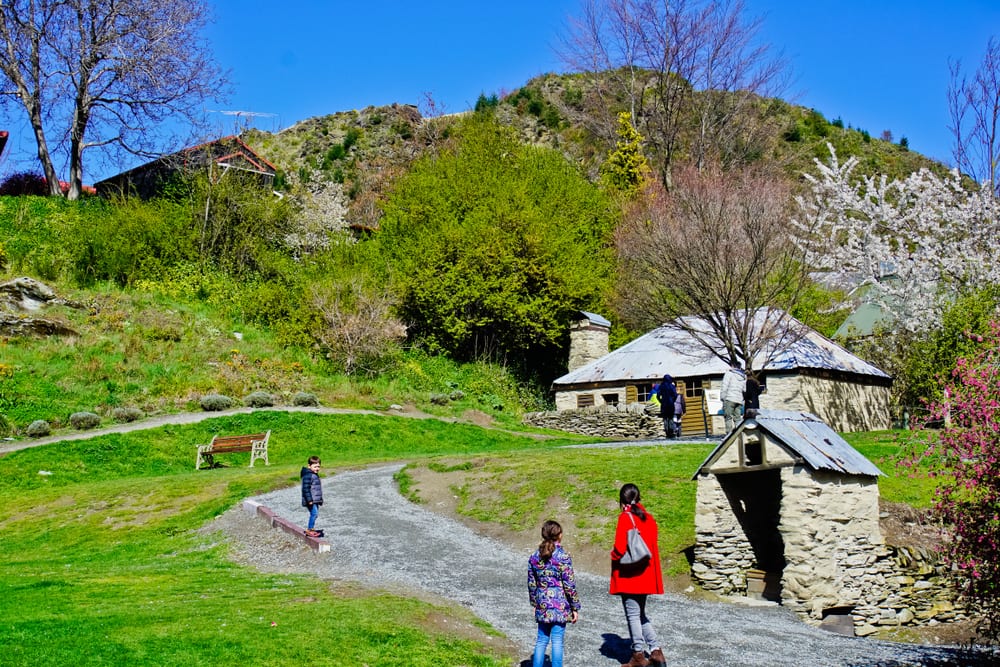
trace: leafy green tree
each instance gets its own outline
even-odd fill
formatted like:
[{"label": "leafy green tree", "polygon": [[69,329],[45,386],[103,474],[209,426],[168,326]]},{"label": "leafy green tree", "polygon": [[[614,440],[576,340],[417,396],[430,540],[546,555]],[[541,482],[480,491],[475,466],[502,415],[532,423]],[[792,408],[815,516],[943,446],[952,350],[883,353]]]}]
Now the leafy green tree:
[{"label": "leafy green tree", "polygon": [[614,220],[614,210],[605,197],[556,151],[520,144],[515,131],[482,113],[465,120],[456,130],[451,143],[438,154],[418,161],[390,194],[375,242],[391,267],[391,279],[401,297],[400,317],[408,325],[410,338],[461,360],[486,359],[507,363],[542,377],[564,366],[568,316],[572,310],[598,308],[611,277],[610,235]]},{"label": "leafy green tree", "polygon": [[894,377],[893,393],[897,403],[915,414],[920,414],[928,401],[941,401],[941,381],[955,367],[957,359],[973,355],[978,345],[976,339],[989,333],[991,321],[1000,313],[1000,286],[990,286],[979,290],[967,293],[955,300],[943,314],[940,324],[932,329],[916,332],[909,332],[891,324],[879,330],[871,337],[856,343],[851,347],[855,352],[884,369]]},{"label": "leafy green tree", "polygon": [[603,181],[611,188],[627,197],[635,196],[650,175],[650,169],[642,150],[642,137],[632,123],[630,112],[620,112],[618,116],[618,139],[615,150],[611,152],[601,169]]}]

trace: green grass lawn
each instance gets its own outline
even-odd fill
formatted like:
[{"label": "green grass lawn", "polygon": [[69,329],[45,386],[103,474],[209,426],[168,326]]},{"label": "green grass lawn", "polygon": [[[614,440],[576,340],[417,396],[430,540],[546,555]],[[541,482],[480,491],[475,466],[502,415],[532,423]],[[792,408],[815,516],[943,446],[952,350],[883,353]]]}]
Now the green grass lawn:
[{"label": "green grass lawn", "polygon": [[[467,611],[324,582],[311,577],[266,574],[238,565],[227,557],[227,545],[197,529],[245,497],[297,483],[299,468],[312,453],[322,457],[326,470],[389,460],[449,461],[469,470],[469,484],[486,485],[496,493],[467,493],[460,510],[473,517],[517,529],[535,530],[555,501],[574,517],[573,537],[609,544],[619,487],[625,481],[637,482],[660,525],[661,549],[669,573],[685,568],[682,550],[693,541],[694,482],[689,479],[712,445],[609,449],[554,449],[579,437],[545,441],[465,425],[397,417],[261,412],[185,425],[59,443],[17,451],[0,458],[0,654],[3,665],[298,665],[304,660],[332,665],[509,665],[512,659],[471,640],[443,634],[429,618],[467,616]],[[194,471],[194,444],[207,442],[214,433],[234,434],[271,430],[270,466],[245,467],[249,454],[226,456],[227,468]],[[914,482],[901,482],[885,464],[898,455],[892,440],[875,437],[855,443],[890,475],[884,488],[894,499]]]},{"label": "green grass lawn", "polygon": [[[225,545],[196,530],[246,496],[297,483],[299,469],[311,453],[322,456],[326,469],[435,454],[468,455],[552,446],[530,438],[439,421],[371,416],[330,416],[295,413],[261,412],[246,416],[219,418],[197,424],[71,441],[17,451],[0,458],[0,657],[3,665],[299,665],[303,660],[332,665],[510,665],[510,657],[493,655],[480,644],[443,635],[427,619],[440,614],[467,616],[466,610],[440,609],[423,602],[368,592],[351,593],[309,577],[262,574],[229,561]],[[194,471],[194,444],[207,442],[213,433],[245,433],[271,429],[270,466],[245,467],[249,454],[226,456],[227,468]]]}]

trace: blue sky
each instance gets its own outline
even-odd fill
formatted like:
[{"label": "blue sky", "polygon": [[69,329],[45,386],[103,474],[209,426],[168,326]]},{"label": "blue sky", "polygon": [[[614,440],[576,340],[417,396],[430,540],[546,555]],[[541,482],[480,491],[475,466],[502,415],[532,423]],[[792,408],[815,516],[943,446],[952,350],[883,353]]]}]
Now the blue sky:
[{"label": "blue sky", "polygon": [[[438,1],[349,3],[330,0],[297,0],[285,3],[256,0],[208,0],[217,18],[208,35],[220,64],[231,71],[233,94],[229,100],[206,111],[221,135],[233,132],[238,119],[221,111],[272,115],[244,117],[260,129],[274,131],[314,116],[394,102],[420,104],[426,92],[449,113],[469,109],[480,94],[514,90],[535,75],[563,69],[555,50],[569,15],[579,13],[579,0],[507,0],[503,3]],[[762,36],[789,58],[794,79],[785,98],[878,136],[889,129],[897,140],[905,135],[913,149],[948,162],[951,151],[946,100],[949,58],[960,58],[969,70],[978,64],[990,35],[1000,35],[1000,0],[845,0],[823,3],[806,0],[745,0],[751,13],[763,16]],[[35,149],[27,134],[13,141],[8,161],[29,159]],[[88,182],[106,175],[91,170],[85,175]]]}]

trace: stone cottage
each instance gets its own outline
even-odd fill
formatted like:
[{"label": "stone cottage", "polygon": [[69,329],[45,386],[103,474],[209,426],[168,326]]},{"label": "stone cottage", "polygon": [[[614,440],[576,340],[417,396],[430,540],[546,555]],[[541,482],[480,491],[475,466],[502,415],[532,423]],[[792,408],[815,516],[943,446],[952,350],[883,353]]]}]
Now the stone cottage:
[{"label": "stone cottage", "polygon": [[878,625],[927,622],[946,609],[945,621],[953,619],[955,594],[948,581],[946,568],[931,558],[917,566],[885,543],[879,527],[879,469],[814,415],[788,411],[761,410],[747,418],[712,451],[693,476],[697,483],[693,577],[703,588],[725,595],[744,595],[772,600],[815,622],[840,617],[851,633],[866,634]]},{"label": "stone cottage", "polygon": [[[663,325],[611,352],[594,353],[595,328],[611,327],[604,318],[582,313],[571,329],[570,371],[552,383],[557,411],[574,410],[605,405],[623,406],[648,400],[652,387],[666,374],[671,374],[685,394],[688,410],[684,417],[683,431],[688,434],[724,434],[720,397],[721,379],[729,365],[709,352],[688,333],[670,324]],[[791,324],[802,332],[783,349],[753,367],[767,389],[760,399],[761,408],[802,411],[815,414],[839,432],[890,429],[890,375],[790,317]],[[582,354],[576,351],[584,341],[588,350]]]}]

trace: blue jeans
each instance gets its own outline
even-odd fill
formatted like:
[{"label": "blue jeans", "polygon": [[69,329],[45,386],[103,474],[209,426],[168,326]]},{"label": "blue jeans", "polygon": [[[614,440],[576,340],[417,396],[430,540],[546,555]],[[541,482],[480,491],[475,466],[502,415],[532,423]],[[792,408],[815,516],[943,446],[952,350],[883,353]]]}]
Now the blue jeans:
[{"label": "blue jeans", "polygon": [[551,638],[551,667],[563,667],[563,644],[565,628],[565,623],[545,623],[539,622],[537,637],[532,663],[532,667],[543,667],[546,648]]},{"label": "blue jeans", "polygon": [[318,515],[319,509],[319,504],[313,503],[308,508],[310,514],[308,524],[308,529],[311,530],[314,528]]},{"label": "blue jeans", "polygon": [[639,652],[644,650],[651,652],[660,647],[653,627],[646,615],[645,610],[647,595],[643,594],[620,594],[629,630],[631,644],[633,652]]}]

